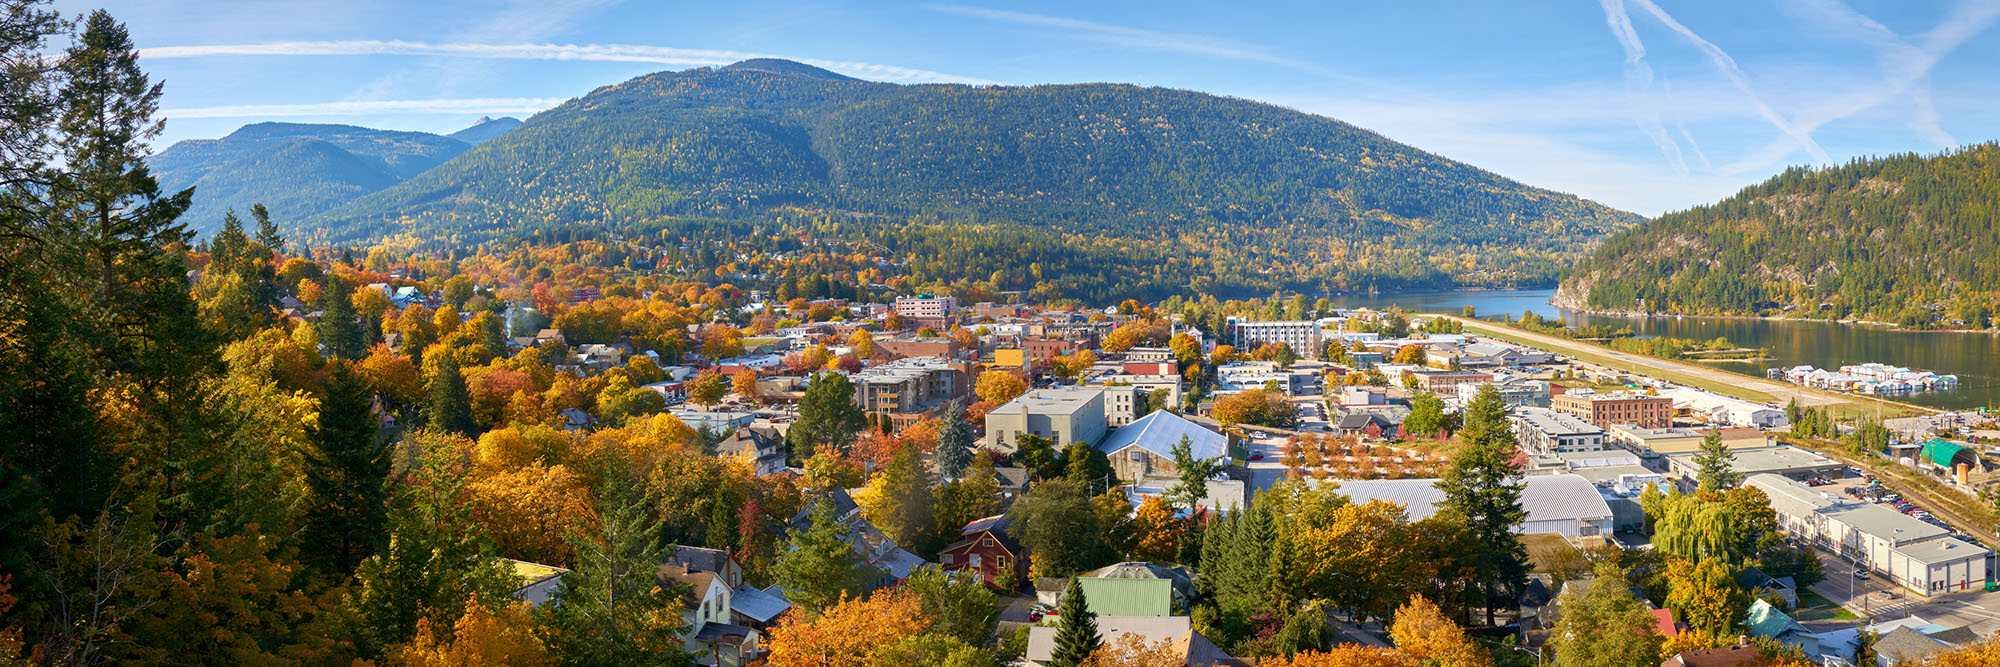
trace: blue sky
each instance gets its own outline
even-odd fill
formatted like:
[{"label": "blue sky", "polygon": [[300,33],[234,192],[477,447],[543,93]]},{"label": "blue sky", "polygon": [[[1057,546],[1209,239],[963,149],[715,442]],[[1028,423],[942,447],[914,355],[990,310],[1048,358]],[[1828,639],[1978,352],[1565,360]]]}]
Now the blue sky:
[{"label": "blue sky", "polygon": [[160,143],[223,135],[249,121],[283,120],[450,132],[486,115],[527,115],[598,87],[650,72],[774,56],[806,61],[859,77],[903,83],[962,82],[1016,85],[1109,81],[1190,89],[1269,102],[1352,122],[1409,144],[1521,180],[1649,215],[1712,201],[1792,165],[1847,161],[1855,156],[1941,149],[2000,138],[2000,0],[1751,0],[1735,3],[1614,0],[1595,2],[963,2],[811,1],[698,3],[651,0],[402,1],[376,0],[115,0],[56,5],[70,14],[103,5],[130,26],[149,70],[166,83],[167,130]]}]

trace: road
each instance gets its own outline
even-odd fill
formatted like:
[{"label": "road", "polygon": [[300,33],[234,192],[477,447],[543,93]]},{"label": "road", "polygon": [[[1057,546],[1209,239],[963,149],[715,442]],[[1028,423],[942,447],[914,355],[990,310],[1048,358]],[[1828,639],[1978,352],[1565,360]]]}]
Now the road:
[{"label": "road", "polygon": [[1738,374],[1703,366],[1621,351],[1549,335],[1473,320],[1445,315],[1464,324],[1466,329],[1505,338],[1514,338],[1585,361],[1590,356],[1607,358],[1628,366],[1617,370],[1645,373],[1650,371],[1668,380],[1677,380],[1676,376],[1691,376],[1706,384],[1737,388],[1764,396],[1738,395],[1738,397],[1761,402],[1770,400],[1780,405],[1795,398],[1801,406],[1842,405],[1866,405],[1861,401],[1843,395],[1819,391],[1793,384]]},{"label": "road", "polygon": [[[1852,567],[1839,556],[1820,550],[1825,579],[1809,587],[1811,591],[1847,608],[1862,618],[1862,622],[1882,622],[1914,615],[1947,627],[1969,626],[1976,634],[1985,635],[2000,629],[2000,592],[1970,591],[1926,598],[1882,581],[1879,575],[1866,579],[1850,578]],[[1855,621],[1828,621],[1808,624],[1817,630],[1850,626]]]}]

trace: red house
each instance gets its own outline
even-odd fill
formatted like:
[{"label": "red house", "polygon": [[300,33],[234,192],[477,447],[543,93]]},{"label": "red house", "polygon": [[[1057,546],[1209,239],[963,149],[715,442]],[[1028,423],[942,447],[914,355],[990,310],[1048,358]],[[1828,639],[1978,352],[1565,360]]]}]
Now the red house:
[{"label": "red house", "polygon": [[1003,592],[1017,589],[1026,576],[1028,560],[1022,547],[1005,533],[1010,520],[1004,515],[975,520],[962,529],[960,539],[944,548],[939,554],[944,571],[972,570],[979,572],[982,582],[989,587]]}]

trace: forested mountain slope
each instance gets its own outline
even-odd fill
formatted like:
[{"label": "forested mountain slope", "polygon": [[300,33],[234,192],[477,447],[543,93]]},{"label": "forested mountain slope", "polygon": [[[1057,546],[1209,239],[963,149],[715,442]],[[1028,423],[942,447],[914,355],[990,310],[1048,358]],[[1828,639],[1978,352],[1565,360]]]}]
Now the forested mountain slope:
[{"label": "forested mountain slope", "polygon": [[1565,274],[1558,304],[1620,311],[1870,319],[1917,327],[1983,327],[2000,287],[2000,144],[1988,143],[1934,156],[1910,154],[1864,160],[1821,170],[1794,168],[1721,202],[1671,214],[1612,236],[1586,261]]},{"label": "forested mountain slope", "polygon": [[468,144],[475,145],[502,135],[521,125],[522,121],[512,117],[493,118],[489,117],[483,117],[473,125],[445,136],[462,141]]},{"label": "forested mountain slope", "polygon": [[1407,286],[1552,284],[1560,264],[1605,233],[1639,221],[1637,216],[1514,181],[1398,143],[1346,123],[1261,103],[1178,90],[1106,84],[990,87],[869,83],[788,61],[758,60],[725,67],[653,74],[603,88],[546,112],[431,171],[310,220],[302,237],[314,244],[392,238],[415,244],[478,241],[582,224],[620,231],[637,225],[664,240],[703,220],[751,221],[767,231],[870,240],[913,264],[927,280],[993,279],[999,289],[1026,289],[1051,280],[1062,293],[1156,295],[1183,290],[1358,289]]},{"label": "forested mountain slope", "polygon": [[195,203],[183,219],[205,234],[219,228],[223,212],[232,208],[244,215],[251,204],[263,202],[279,217],[289,219],[319,213],[361,195],[377,191],[446,162],[469,148],[467,142],[427,133],[378,130],[345,125],[285,123],[259,123],[246,126],[221,139],[181,141],[149,159],[149,164],[166,191],[196,187]]}]

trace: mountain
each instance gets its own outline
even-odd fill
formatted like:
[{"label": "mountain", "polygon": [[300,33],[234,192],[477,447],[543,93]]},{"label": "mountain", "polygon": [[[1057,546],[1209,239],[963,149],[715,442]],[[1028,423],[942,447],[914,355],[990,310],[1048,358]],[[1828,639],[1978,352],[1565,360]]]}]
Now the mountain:
[{"label": "mountain", "polygon": [[1794,168],[1718,203],[1673,213],[1612,236],[1588,259],[1567,271],[1558,292],[1558,305],[1616,311],[1864,319],[1920,328],[1982,326],[1990,308],[2000,297],[2000,205],[2000,144],[1989,143],[1931,156],[1911,154],[1864,160],[1825,169]]},{"label": "mountain", "polygon": [[1338,290],[1467,284],[1499,286],[1552,284],[1561,265],[1606,233],[1638,222],[1640,217],[1563,194],[1535,188],[1388,139],[1344,122],[1257,102],[1179,90],[1110,84],[991,87],[891,84],[858,80],[799,63],[757,59],[729,66],[652,74],[598,89],[541,114],[429,172],[338,207],[308,223],[315,243],[391,239],[464,242],[584,225],[610,230],[640,224],[667,234],[700,220],[736,220],[867,241],[891,250],[919,276],[946,282],[1003,273],[1066,281],[1065,294],[1102,289],[1136,293],[1289,289]]},{"label": "mountain", "polygon": [[379,191],[448,161],[471,147],[465,142],[428,133],[388,131],[344,125],[283,123],[258,123],[243,127],[221,139],[179,141],[150,159],[148,163],[166,191],[173,192],[188,187],[196,187],[195,203],[184,217],[196,230],[206,232],[219,228],[224,212],[233,208],[245,217],[251,204],[264,202],[277,219],[291,220],[325,211],[358,196]]},{"label": "mountain", "polygon": [[476,145],[497,137],[521,125],[523,121],[510,117],[495,118],[483,117],[473,125],[445,136],[467,143],[471,145]]}]

